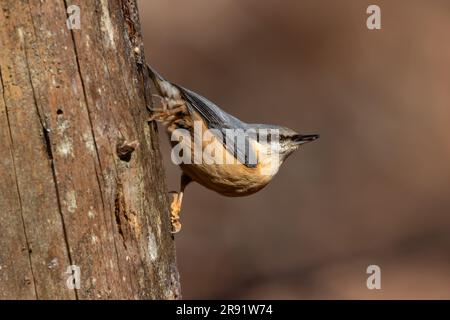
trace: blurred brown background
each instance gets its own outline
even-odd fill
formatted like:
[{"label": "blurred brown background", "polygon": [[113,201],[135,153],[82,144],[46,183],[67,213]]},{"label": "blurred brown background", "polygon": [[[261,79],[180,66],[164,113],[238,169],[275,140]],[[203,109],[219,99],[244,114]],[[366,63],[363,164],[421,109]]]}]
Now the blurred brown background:
[{"label": "blurred brown background", "polygon": [[[326,298],[450,298],[450,139],[449,134],[450,104],[450,2],[446,0],[349,1],[301,0],[148,0],[139,2],[148,61],[167,78],[204,95],[232,114],[246,121],[284,125],[305,133],[318,132],[322,138],[289,158],[273,182],[259,193],[245,198],[226,198],[195,184],[188,186],[182,214],[183,229],[176,237],[183,298]],[[382,12],[382,31],[369,31],[366,26],[366,9],[371,4],[380,5]],[[372,264],[380,265],[382,274],[382,290],[368,290],[366,268]],[[179,169],[171,164],[167,142],[164,153],[170,189],[178,189]]]}]

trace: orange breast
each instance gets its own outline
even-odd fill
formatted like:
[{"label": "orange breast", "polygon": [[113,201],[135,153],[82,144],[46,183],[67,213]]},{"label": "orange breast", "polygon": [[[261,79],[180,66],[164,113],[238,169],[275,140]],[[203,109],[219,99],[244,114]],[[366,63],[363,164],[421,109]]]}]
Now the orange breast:
[{"label": "orange breast", "polygon": [[[204,161],[198,164],[194,163],[194,157],[192,156],[192,164],[180,164],[181,169],[196,182],[208,188],[226,196],[245,196],[257,192],[267,185],[273,177],[274,174],[268,174],[264,170],[264,163],[258,156],[258,165],[254,168],[249,168],[242,164],[236,161],[232,164],[226,161],[233,157],[224,147],[223,145],[213,134],[207,136],[208,140],[204,141],[203,137],[197,137],[202,146],[202,154],[205,159],[210,153],[204,153],[206,147],[210,150],[220,150],[217,156],[214,152],[215,158],[223,161],[214,161],[216,163],[208,164]],[[179,127],[174,123],[166,128],[170,137],[173,131]],[[188,123],[192,124],[192,120],[202,120],[198,115],[195,119],[188,119],[183,123]],[[195,140],[191,127],[191,150]],[[208,129],[203,123],[202,128],[202,133],[206,132]],[[175,141],[172,145],[187,143],[182,141],[181,142]],[[259,148],[256,144],[254,147]]]}]

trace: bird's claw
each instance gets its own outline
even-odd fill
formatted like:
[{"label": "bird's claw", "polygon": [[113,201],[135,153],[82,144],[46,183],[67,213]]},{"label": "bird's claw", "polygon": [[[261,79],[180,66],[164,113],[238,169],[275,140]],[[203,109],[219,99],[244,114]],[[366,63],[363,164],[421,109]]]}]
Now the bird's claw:
[{"label": "bird's claw", "polygon": [[178,193],[176,192],[171,192],[173,195],[173,199],[170,206],[171,212],[171,218],[172,232],[173,234],[178,233],[181,229],[180,216],[179,216],[181,209],[180,202],[179,204],[178,197]]}]

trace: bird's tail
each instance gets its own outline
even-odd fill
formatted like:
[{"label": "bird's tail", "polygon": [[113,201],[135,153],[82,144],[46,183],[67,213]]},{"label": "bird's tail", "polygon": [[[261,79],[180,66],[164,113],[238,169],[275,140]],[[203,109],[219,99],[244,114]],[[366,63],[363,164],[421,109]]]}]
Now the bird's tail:
[{"label": "bird's tail", "polygon": [[147,68],[149,72],[149,74],[151,78],[155,84],[160,81],[164,81],[164,79],[163,77],[159,75],[159,73],[154,70],[151,66],[147,64]]},{"label": "bird's tail", "polygon": [[163,78],[159,73],[154,70],[151,66],[147,65],[148,72],[158,91],[161,96],[170,98],[179,99],[180,97],[180,93],[179,89],[175,85],[168,81]]}]

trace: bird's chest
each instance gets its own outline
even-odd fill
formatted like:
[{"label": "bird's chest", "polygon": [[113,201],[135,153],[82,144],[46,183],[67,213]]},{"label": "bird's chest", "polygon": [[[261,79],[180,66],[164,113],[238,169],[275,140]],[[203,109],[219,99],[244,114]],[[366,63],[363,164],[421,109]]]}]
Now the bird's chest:
[{"label": "bird's chest", "polygon": [[181,169],[195,181],[206,187],[224,195],[231,196],[242,196],[251,194],[258,191],[268,184],[273,176],[273,173],[268,174],[265,169],[265,161],[258,161],[258,165],[254,168],[250,168],[238,162],[230,152],[228,152],[219,139],[209,131],[200,118],[201,117],[184,118],[181,126],[174,122],[168,126],[168,133],[173,147],[171,158],[180,165]]}]

